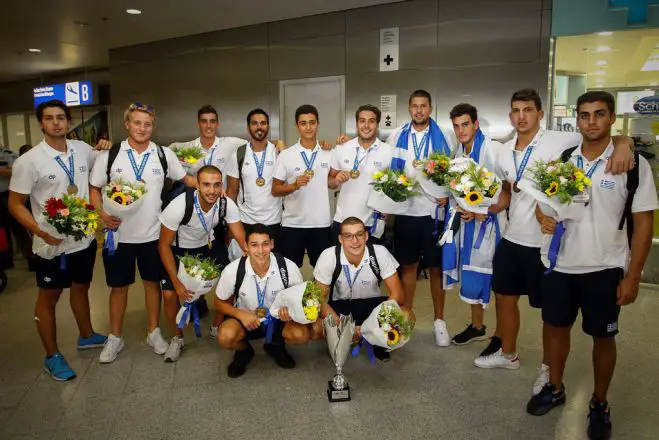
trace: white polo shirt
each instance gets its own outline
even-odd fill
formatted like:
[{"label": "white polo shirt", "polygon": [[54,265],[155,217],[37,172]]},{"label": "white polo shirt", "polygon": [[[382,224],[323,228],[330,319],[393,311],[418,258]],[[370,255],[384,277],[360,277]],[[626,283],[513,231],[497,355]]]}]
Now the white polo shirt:
[{"label": "white polo shirt", "polygon": [[314,175],[307,185],[283,197],[283,207],[282,226],[298,228],[316,228],[329,227],[331,223],[328,184],[328,176],[332,159],[332,152],[323,150],[318,143],[313,150],[304,149],[299,142],[280,153],[273,177],[287,184],[293,184],[297,178],[302,175],[307,168],[304,160],[301,155],[304,151],[309,161],[314,152],[318,152],[313,166]]},{"label": "white polo shirt", "polygon": [[[343,269],[336,281],[333,294],[331,300],[363,299],[381,296],[381,291],[378,285],[377,278],[369,263],[369,252],[366,246],[363,257],[358,267],[350,264],[342,248],[340,254],[340,263]],[[321,283],[330,286],[336,263],[335,247],[330,247],[322,252],[315,267],[313,274],[315,279]],[[374,245],[375,255],[377,259],[383,281],[396,273],[399,264],[391,254],[384,246]],[[345,274],[345,267],[348,268],[353,286],[351,290]]]},{"label": "white polo shirt", "polygon": [[[209,230],[208,234],[202,224],[196,209],[192,207],[192,215],[189,221],[186,225],[180,225],[185,213],[186,203],[186,196],[184,192],[170,202],[160,216],[160,222],[167,228],[173,231],[178,231],[179,247],[185,249],[196,249],[207,245],[210,232],[210,241],[214,240],[214,233],[213,229],[220,222],[219,211],[219,200],[206,212],[200,211]],[[229,224],[235,223],[240,221],[240,215],[237,206],[228,196],[226,199],[226,211],[224,219]],[[176,239],[173,244],[176,246]]]},{"label": "white polo shirt", "polygon": [[[393,131],[387,142],[390,145],[395,148],[396,154],[400,155],[399,157],[404,158],[406,162],[404,171],[408,176],[413,177],[418,180],[421,171],[414,168],[413,163],[415,159],[414,142],[413,137],[416,136],[418,145],[420,145],[424,135],[429,134],[429,126],[419,133],[412,127],[408,139],[408,146],[407,150],[398,149],[396,146],[402,130],[402,126]],[[408,211],[405,215],[416,217],[434,215],[436,205],[436,201],[427,195],[421,190],[420,194],[412,198],[412,202]],[[440,128],[448,145],[452,155],[456,147],[454,136],[450,135]],[[432,154],[432,140],[428,139],[428,154]],[[422,159],[426,159],[425,151],[425,147],[422,152]]]},{"label": "white polo shirt", "polygon": [[[161,194],[164,181],[163,170],[158,155],[156,143],[150,142],[149,147],[140,155],[134,149],[133,153],[137,167],[141,164],[144,157],[148,152],[148,161],[142,175],[142,179],[146,182],[147,191],[142,206],[130,217],[122,221],[119,231],[119,243],[144,243],[157,240],[160,232]],[[120,150],[112,165],[110,176],[111,180],[121,179],[126,182],[136,182],[137,179],[129,158],[128,151],[133,149],[125,139],[121,144]],[[106,171],[109,151],[104,151],[99,156],[94,165],[90,178],[90,184],[101,189],[107,184],[107,178]],[[174,153],[168,147],[163,147],[168,166],[168,177],[174,181],[182,180],[187,175]]]},{"label": "white polo shirt", "polygon": [[[271,252],[269,270],[263,278],[258,277],[255,273],[248,257],[245,263],[245,276],[239,290],[238,298],[235,299],[235,307],[249,311],[254,311],[259,307],[256,283],[258,283],[260,289],[265,289],[265,296],[264,307],[269,308],[272,304],[278,292],[284,289],[284,285],[281,278],[275,256]],[[223,271],[216,289],[216,296],[222,300],[228,300],[233,295],[240,259],[232,261]],[[302,275],[298,267],[290,259],[285,259],[287,269],[289,278],[289,287],[302,283],[303,279]]]},{"label": "white polo shirt", "polygon": [[218,168],[222,173],[226,188],[226,181],[224,175],[231,157],[234,155],[238,147],[247,143],[247,141],[243,139],[234,137],[217,137],[216,135],[214,144],[210,148],[206,149],[203,146],[199,137],[189,142],[194,145],[199,146],[205,151],[204,161],[208,161],[208,165],[212,165]]},{"label": "white polo shirt", "polygon": [[[242,223],[251,224],[261,223],[267,225],[281,224],[282,210],[282,198],[272,196],[272,181],[278,154],[276,148],[272,143],[268,142],[265,150],[255,154],[260,164],[265,153],[265,159],[262,176],[265,180],[265,185],[259,187],[256,183],[258,176],[257,165],[254,161],[254,153],[249,143],[246,147],[242,168],[242,181],[237,199],[240,210]],[[239,179],[237,148],[227,166],[226,172],[227,176]]]},{"label": "white polo shirt", "polygon": [[[578,221],[567,220],[557,260],[556,271],[576,274],[593,272],[611,268],[627,269],[630,256],[626,227],[626,223],[622,230],[618,230],[619,223],[623,215],[627,192],[627,173],[616,175],[605,173],[606,163],[613,153],[614,149],[612,141],[601,156],[592,163],[583,158],[585,171],[590,170],[597,160],[601,160],[593,174],[590,201],[585,208],[584,216]],[[659,204],[651,167],[645,158],[639,156],[639,185],[632,202],[632,213],[659,210]],[[572,153],[571,161],[577,164],[577,157],[581,155],[581,145]],[[545,266],[549,267],[548,259],[543,255],[542,259]]]},{"label": "white polo shirt", "polygon": [[[542,244],[542,235],[540,226],[535,216],[536,201],[533,197],[523,191],[515,192],[512,187],[516,179],[516,170],[513,155],[517,156],[517,162],[520,166],[529,146],[520,151],[515,151],[515,145],[517,141],[517,134],[500,149],[496,163],[496,175],[503,181],[508,181],[511,186],[511,200],[509,210],[509,222],[503,236],[507,240],[523,246],[540,248]],[[537,160],[546,161],[559,159],[562,151],[578,145],[581,141],[581,135],[576,133],[550,131],[541,129],[538,133],[539,140],[534,148],[524,171],[525,176]]]},{"label": "white polo shirt", "polygon": [[[94,165],[96,154],[88,144],[77,140],[67,140],[67,151],[65,155],[51,147],[43,139],[39,144],[17,159],[12,168],[12,175],[9,188],[13,192],[25,195],[29,195],[33,218],[38,219],[45,203],[50,197],[60,197],[68,192],[69,180],[67,174],[54,158],[59,156],[67,168],[69,167],[69,158],[73,154],[74,162],[74,182],[78,189],[77,195],[89,201],[89,171]],[[78,241],[75,247],[68,251],[68,254],[87,248],[94,237]]]},{"label": "white polo shirt", "polygon": [[372,175],[376,172],[390,167],[391,161],[394,154],[393,148],[377,139],[373,145],[366,150],[359,144],[357,137],[343,144],[338,146],[333,150],[331,168],[337,171],[352,172],[356,156],[358,163],[359,177],[355,179],[351,178],[340,186],[334,221],[341,223],[345,218],[353,216],[359,218],[368,226],[373,224],[373,210],[367,206],[367,201],[372,190]]}]

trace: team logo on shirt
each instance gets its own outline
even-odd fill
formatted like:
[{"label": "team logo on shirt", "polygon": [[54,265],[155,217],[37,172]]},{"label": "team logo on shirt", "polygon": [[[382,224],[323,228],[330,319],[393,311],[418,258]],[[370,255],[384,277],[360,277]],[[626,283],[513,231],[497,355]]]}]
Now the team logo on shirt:
[{"label": "team logo on shirt", "polygon": [[53,174],[49,174],[51,175],[48,175],[48,179],[50,180],[54,180],[56,177],[57,176]]},{"label": "team logo on shirt", "polygon": [[79,167],[79,171],[82,172],[86,172],[87,170],[87,166],[85,165],[83,165]]},{"label": "team logo on shirt", "polygon": [[158,176],[162,175],[162,170],[159,168],[153,168],[152,170],[152,174],[156,176]]},{"label": "team logo on shirt", "polygon": [[615,187],[615,183],[616,182],[603,179],[600,182],[600,188],[611,190],[613,190]]},{"label": "team logo on shirt", "polygon": [[368,280],[362,280],[361,282],[362,286],[367,286],[371,284],[372,283]]},{"label": "team logo on shirt", "polygon": [[329,163],[327,162],[321,162],[321,168],[327,168],[329,167]]},{"label": "team logo on shirt", "polygon": [[115,173],[121,174],[123,173],[123,169],[119,168],[117,168],[113,171],[115,171]]},{"label": "team logo on shirt", "polygon": [[373,164],[374,166],[378,167],[382,167],[384,166],[383,162],[378,162],[374,161]]},{"label": "team logo on shirt", "polygon": [[269,166],[273,166],[274,164],[274,162],[272,161],[266,161],[266,165]]},{"label": "team logo on shirt", "polygon": [[241,297],[245,297],[247,295],[246,292],[244,292],[240,291],[239,294]]},{"label": "team logo on shirt", "polygon": [[607,325],[607,333],[612,333],[617,331],[618,329],[618,323],[616,322],[612,323]]},{"label": "team logo on shirt", "polygon": [[295,171],[298,172],[302,169],[299,167],[295,167]]},{"label": "team logo on shirt", "polygon": [[346,158],[345,160],[344,158],[344,163],[349,164],[350,162],[350,160]]},{"label": "team logo on shirt", "polygon": [[250,166],[250,163],[246,161],[244,162],[244,166]]},{"label": "team logo on shirt", "polygon": [[217,162],[220,163],[224,163],[225,161],[225,159],[223,158],[218,158]]}]

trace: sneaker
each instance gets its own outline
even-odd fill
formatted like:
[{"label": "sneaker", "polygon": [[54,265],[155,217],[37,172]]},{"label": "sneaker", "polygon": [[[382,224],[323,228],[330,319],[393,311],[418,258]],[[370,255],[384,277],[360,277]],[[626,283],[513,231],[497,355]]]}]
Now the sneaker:
[{"label": "sneaker", "polygon": [[451,345],[451,339],[447,329],[445,321],[440,319],[436,319],[433,325],[436,344],[441,347],[447,347]]},{"label": "sneaker", "polygon": [[477,357],[474,361],[474,365],[480,368],[490,369],[495,368],[503,368],[507,369],[516,370],[520,368],[520,364],[519,357],[516,353],[512,360],[505,356],[500,348],[498,351],[490,355]]},{"label": "sneaker", "polygon": [[483,357],[491,355],[495,353],[501,349],[502,345],[501,338],[494,336],[490,337],[490,342],[486,348],[480,353],[480,357]]},{"label": "sneaker", "polygon": [[163,355],[168,349],[169,345],[162,336],[160,329],[157,326],[152,332],[148,334],[146,342],[147,342],[147,345],[151,347],[155,353],[159,355]]},{"label": "sneaker", "polygon": [[209,333],[209,339],[213,339],[213,340],[217,338],[219,326],[210,326]]},{"label": "sneaker", "polygon": [[234,355],[234,360],[229,364],[227,372],[230,378],[236,378],[242,376],[246,371],[246,367],[252,360],[254,356],[254,351],[252,347],[248,343],[248,348],[240,351],[236,351]]},{"label": "sneaker", "polygon": [[549,366],[543,363],[540,368],[538,376],[533,386],[533,396],[538,394],[544,389],[545,385],[549,383]]},{"label": "sneaker", "polygon": [[176,362],[180,358],[182,351],[186,348],[184,338],[180,336],[174,336],[171,341],[164,355],[164,362]]},{"label": "sneaker", "polygon": [[289,369],[295,368],[295,362],[291,355],[287,352],[284,345],[278,344],[264,344],[264,350],[268,356],[272,357],[280,368]]},{"label": "sneaker", "polygon": [[107,340],[107,341],[99,357],[100,363],[111,363],[117,358],[118,354],[122,351],[124,347],[124,343],[122,338],[109,334]]},{"label": "sneaker", "polygon": [[465,345],[473,341],[483,341],[487,339],[486,332],[486,328],[484,325],[481,329],[477,329],[470,323],[465,330],[457,335],[453,337],[452,342],[456,345]]},{"label": "sneaker", "polygon": [[57,353],[52,356],[45,358],[44,365],[44,369],[50,376],[53,380],[60,381],[68,381],[75,378],[76,374],[72,368],[70,367],[61,353]]},{"label": "sneaker", "polygon": [[610,418],[610,409],[607,402],[600,402],[593,396],[590,402],[589,407],[588,424],[587,433],[590,440],[607,440],[611,437],[612,425]]},{"label": "sneaker", "polygon": [[99,348],[103,347],[107,341],[107,337],[103,335],[93,332],[91,336],[87,338],[82,338],[84,337],[79,336],[77,349],[81,350]]},{"label": "sneaker", "polygon": [[541,416],[547,414],[552,409],[565,403],[566,399],[565,388],[562,384],[562,389],[557,391],[555,386],[549,382],[542,388],[541,392],[533,396],[532,397],[527,404],[527,413],[536,416]]},{"label": "sneaker", "polygon": [[385,349],[385,348],[378,346],[373,346],[374,353],[375,357],[381,361],[386,362],[390,361],[390,352]]}]

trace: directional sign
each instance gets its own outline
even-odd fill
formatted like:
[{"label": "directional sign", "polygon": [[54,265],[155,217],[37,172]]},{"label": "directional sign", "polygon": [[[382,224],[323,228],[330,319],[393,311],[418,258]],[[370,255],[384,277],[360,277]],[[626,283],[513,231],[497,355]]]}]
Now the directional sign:
[{"label": "directional sign", "polygon": [[91,81],[81,81],[37,87],[33,89],[34,106],[36,107],[43,102],[54,100],[61,100],[68,106],[77,106],[93,104],[93,90]]}]

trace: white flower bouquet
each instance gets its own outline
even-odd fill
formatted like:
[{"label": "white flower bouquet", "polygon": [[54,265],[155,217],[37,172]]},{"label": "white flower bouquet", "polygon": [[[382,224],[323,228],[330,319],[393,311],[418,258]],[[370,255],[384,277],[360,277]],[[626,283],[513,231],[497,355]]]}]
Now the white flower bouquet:
[{"label": "white flower bouquet", "polygon": [[454,198],[459,206],[464,210],[479,214],[487,214],[490,206],[496,204],[498,200],[502,185],[500,180],[484,167],[479,166],[473,159],[466,157],[452,159],[449,170],[450,178],[449,177],[448,185]]},{"label": "white flower bouquet", "polygon": [[399,305],[393,300],[387,300],[377,306],[363,323],[361,327],[362,337],[372,345],[381,347],[391,350],[400,348],[408,342],[415,325],[415,319],[402,311]]},{"label": "white flower bouquet", "polygon": [[401,171],[395,171],[389,168],[373,174],[371,184],[373,188],[368,198],[367,205],[371,208],[383,214],[403,214],[408,211],[412,197],[419,194],[417,190],[418,186],[418,181],[407,176]]},{"label": "white flower bouquet", "polygon": [[319,317],[322,295],[320,288],[314,281],[302,283],[288,288],[281,291],[277,294],[270,309],[271,316],[279,319],[279,309],[286,307],[292,320],[297,323],[304,324],[309,324],[315,322]]}]

